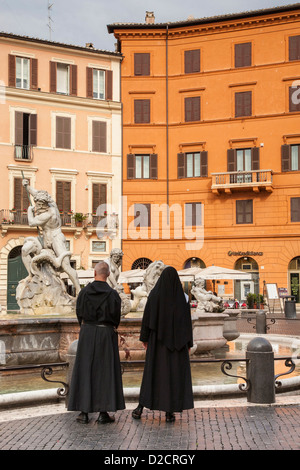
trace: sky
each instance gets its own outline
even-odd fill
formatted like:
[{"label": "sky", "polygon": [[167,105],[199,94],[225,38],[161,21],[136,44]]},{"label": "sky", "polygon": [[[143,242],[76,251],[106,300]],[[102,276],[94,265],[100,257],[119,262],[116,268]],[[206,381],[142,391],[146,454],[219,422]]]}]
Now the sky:
[{"label": "sky", "polygon": [[[153,11],[155,16],[155,22],[160,23],[178,21],[184,21],[191,15],[195,18],[201,18],[274,7],[297,3],[295,0],[214,0],[208,1],[199,0],[53,0],[0,0],[0,31],[10,33],[74,45],[83,46],[87,43],[93,43],[95,48],[114,52],[116,40],[113,35],[108,33],[106,25],[121,22],[145,23],[145,11]],[[47,16],[50,11],[50,21]],[[50,3],[51,8],[47,10]],[[51,31],[48,26],[50,22]]]}]

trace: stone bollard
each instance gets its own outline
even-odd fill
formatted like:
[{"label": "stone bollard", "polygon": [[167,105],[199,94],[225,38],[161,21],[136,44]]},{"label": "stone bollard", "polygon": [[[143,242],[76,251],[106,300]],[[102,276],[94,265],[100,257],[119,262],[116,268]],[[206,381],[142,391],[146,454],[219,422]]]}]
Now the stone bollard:
[{"label": "stone bollard", "polygon": [[246,359],[248,359],[246,367],[247,377],[250,383],[250,387],[247,393],[247,401],[253,403],[270,404],[275,402],[275,388],[274,365],[274,355],[272,345],[265,338],[257,337],[250,341],[247,347],[246,355]]},{"label": "stone bollard", "polygon": [[[68,386],[70,386],[76,355],[77,350],[78,340],[74,340],[70,345],[66,355],[66,360],[69,364],[67,376],[67,382]],[[65,402],[66,408],[68,405],[68,397],[69,395],[67,394]]]},{"label": "stone bollard", "polygon": [[266,334],[267,332],[266,319],[266,315],[264,311],[263,310],[259,310],[256,314],[256,333],[259,334]]}]

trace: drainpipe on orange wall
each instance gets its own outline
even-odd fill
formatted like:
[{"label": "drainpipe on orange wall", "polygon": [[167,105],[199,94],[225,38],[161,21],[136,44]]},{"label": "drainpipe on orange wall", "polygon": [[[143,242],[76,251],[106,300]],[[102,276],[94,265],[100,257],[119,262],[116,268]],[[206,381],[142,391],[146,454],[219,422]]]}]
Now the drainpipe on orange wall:
[{"label": "drainpipe on orange wall", "polygon": [[167,223],[169,226],[169,171],[169,132],[168,111],[168,25],[166,25],[166,177],[167,189],[166,187],[167,195]]}]

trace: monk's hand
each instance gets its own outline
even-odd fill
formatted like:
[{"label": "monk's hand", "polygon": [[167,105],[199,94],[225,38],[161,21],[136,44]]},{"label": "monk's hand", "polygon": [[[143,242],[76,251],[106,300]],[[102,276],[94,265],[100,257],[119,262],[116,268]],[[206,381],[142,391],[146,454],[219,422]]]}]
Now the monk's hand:
[{"label": "monk's hand", "polygon": [[148,343],[147,342],[143,342],[143,346],[146,351],[147,349]]}]

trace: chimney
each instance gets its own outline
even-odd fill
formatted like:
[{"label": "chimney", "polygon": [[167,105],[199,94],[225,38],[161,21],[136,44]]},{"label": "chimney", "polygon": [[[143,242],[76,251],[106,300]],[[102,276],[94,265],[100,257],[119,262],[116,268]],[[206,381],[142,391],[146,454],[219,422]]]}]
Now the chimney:
[{"label": "chimney", "polygon": [[155,19],[154,12],[152,12],[146,11],[146,15],[145,20],[146,24],[153,24],[155,23]]}]

